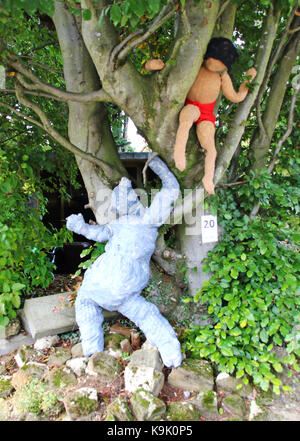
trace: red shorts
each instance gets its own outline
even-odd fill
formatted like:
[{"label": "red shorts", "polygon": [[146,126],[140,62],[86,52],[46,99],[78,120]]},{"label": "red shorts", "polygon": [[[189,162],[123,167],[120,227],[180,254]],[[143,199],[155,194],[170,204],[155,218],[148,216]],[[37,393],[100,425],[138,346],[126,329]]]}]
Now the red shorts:
[{"label": "red shorts", "polygon": [[215,122],[216,118],[213,112],[215,103],[216,102],[200,104],[202,103],[192,101],[188,99],[186,99],[185,104],[186,105],[190,104],[195,106],[198,107],[201,113],[199,119],[194,124],[198,124],[203,121],[211,121],[215,126]]}]

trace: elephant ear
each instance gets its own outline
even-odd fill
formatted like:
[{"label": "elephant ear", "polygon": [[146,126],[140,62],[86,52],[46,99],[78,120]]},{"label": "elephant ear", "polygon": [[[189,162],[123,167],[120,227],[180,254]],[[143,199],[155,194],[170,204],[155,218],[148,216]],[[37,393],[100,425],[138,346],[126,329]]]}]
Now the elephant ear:
[{"label": "elephant ear", "polygon": [[128,215],[135,216],[142,216],[145,210],[131,184],[131,181],[123,176],[118,186],[113,189],[111,200],[111,209],[115,211],[119,216],[119,217]]}]

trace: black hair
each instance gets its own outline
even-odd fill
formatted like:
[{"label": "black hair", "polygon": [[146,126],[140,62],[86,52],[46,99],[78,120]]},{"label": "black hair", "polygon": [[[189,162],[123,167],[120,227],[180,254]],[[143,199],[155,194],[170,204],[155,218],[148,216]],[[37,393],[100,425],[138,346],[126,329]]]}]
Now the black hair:
[{"label": "black hair", "polygon": [[232,66],[235,61],[239,56],[238,52],[232,41],[226,38],[222,37],[214,37],[209,41],[206,52],[204,56],[204,60],[210,58],[214,58],[222,62],[227,68],[229,72]]}]

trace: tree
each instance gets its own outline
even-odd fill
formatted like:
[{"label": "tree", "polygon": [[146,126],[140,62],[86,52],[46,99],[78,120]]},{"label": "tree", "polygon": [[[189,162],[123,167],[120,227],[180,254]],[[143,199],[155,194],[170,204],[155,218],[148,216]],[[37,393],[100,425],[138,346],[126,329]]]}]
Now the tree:
[{"label": "tree", "polygon": [[[103,224],[104,200],[97,200],[98,191],[111,189],[126,172],[120,160],[108,119],[107,103],[113,103],[131,118],[153,151],[157,152],[177,176],[184,194],[183,200],[175,208],[174,223],[178,225],[173,244],[185,257],[185,263],[170,260],[164,237],[166,229],[162,229],[154,259],[171,275],[178,273],[178,263],[187,270],[191,294],[201,287],[202,279],[200,261],[207,251],[201,243],[201,235],[196,231],[193,236],[185,234],[192,209],[203,204],[204,194],[200,186],[203,173],[203,154],[196,141],[195,134],[191,133],[188,148],[188,167],[182,174],[174,166],[172,156],[179,111],[202,62],[208,41],[213,36],[223,36],[244,41],[239,63],[234,72],[237,82],[241,82],[242,71],[255,64],[258,71],[256,81],[245,101],[239,105],[229,105],[224,98],[219,103],[220,124],[217,135],[218,153],[215,182],[221,189],[242,183],[252,169],[257,177],[265,167],[269,166],[268,173],[272,172],[285,140],[274,147],[278,136],[290,136],[294,121],[296,97],[300,87],[292,86],[292,70],[295,65],[300,46],[299,21],[295,1],[276,1],[266,0],[259,5],[252,1],[212,1],[138,0],[108,1],[104,0],[12,2],[2,0],[1,7],[3,36],[1,41],[3,60],[9,76],[7,82],[13,84],[8,91],[15,93],[15,100],[6,92],[1,98],[2,118],[7,123],[6,115],[21,118],[22,124],[34,124],[58,144],[74,154],[89,197],[89,204],[98,222]],[[17,51],[18,45],[11,44],[9,31],[4,32],[5,27],[14,28],[8,21],[11,16],[25,27],[23,13],[33,16],[38,12],[40,26],[51,18],[55,27],[51,34],[52,41],[44,40],[26,55]],[[45,75],[45,68],[56,69],[47,62],[50,47],[58,43],[63,62],[64,80]],[[167,66],[162,72],[148,75],[143,69],[143,62],[152,55],[148,51],[164,56]],[[63,110],[68,105],[68,135],[62,121],[53,114],[53,99]],[[284,133],[276,129],[290,102],[292,106],[285,117],[289,121],[287,129]],[[258,199],[253,201],[252,216],[257,214],[261,203]],[[43,52],[44,65],[37,65],[35,55]]]},{"label": "tree", "polygon": [[[196,302],[208,302],[209,325],[188,330],[185,349],[215,362],[222,371],[234,372],[247,383],[249,374],[265,391],[272,384],[277,393],[281,384],[275,374],[282,371],[281,361],[271,352],[273,345],[285,345],[290,356],[284,361],[296,367],[295,356],[300,354],[296,339],[296,326],[299,321],[299,298],[295,294],[297,283],[295,268],[299,258],[295,249],[295,232],[299,207],[299,153],[295,148],[299,143],[297,95],[299,91],[298,57],[300,44],[299,11],[295,0],[265,0],[258,4],[252,0],[148,0],[85,0],[79,1],[1,0],[0,5],[2,62],[6,68],[7,89],[3,90],[0,102],[2,127],[8,132],[7,138],[24,130],[23,145],[32,135],[41,141],[34,147],[39,151],[46,146],[59,153],[66,164],[65,173],[71,158],[64,159],[64,151],[73,153],[83,178],[91,207],[99,224],[104,222],[104,201],[97,199],[97,195],[110,189],[127,173],[120,160],[108,115],[108,104],[116,106],[132,119],[152,150],[158,153],[178,178],[184,196],[175,207],[173,225],[161,228],[154,258],[167,273],[187,285]],[[201,65],[208,42],[212,36],[224,36],[233,39],[240,48],[240,58],[233,71],[235,85],[241,82],[243,72],[254,64],[259,73],[245,101],[238,105],[229,103],[222,97],[218,103],[219,124],[216,136],[218,153],[215,176],[217,196],[206,198],[201,185],[203,170],[203,155],[192,129],[187,148],[187,169],[181,174],[174,166],[172,157],[179,112]],[[218,214],[218,222],[223,229],[222,240],[207,254],[209,247],[202,243],[199,229],[194,229],[193,234],[186,234],[196,208],[195,222],[202,212],[196,209],[203,205]],[[164,58],[167,67],[159,73],[147,74],[142,66],[151,56]],[[34,162],[32,157],[25,159],[17,149],[17,163]],[[202,272],[212,273],[204,282]],[[4,176],[9,174],[7,160]],[[37,26],[41,33],[37,43]],[[190,303],[191,298],[187,296],[183,300]],[[17,134],[18,148],[22,145]],[[200,261],[207,255],[204,265]]]}]

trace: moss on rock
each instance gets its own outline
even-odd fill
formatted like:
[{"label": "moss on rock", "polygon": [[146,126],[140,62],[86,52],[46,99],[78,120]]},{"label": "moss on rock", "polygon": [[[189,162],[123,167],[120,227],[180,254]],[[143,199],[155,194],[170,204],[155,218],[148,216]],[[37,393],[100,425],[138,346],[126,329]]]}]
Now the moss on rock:
[{"label": "moss on rock", "polygon": [[200,391],[213,389],[214,383],[213,370],[211,364],[205,360],[187,359],[183,361],[180,367],[173,369],[171,373],[168,378],[168,381],[171,386],[177,387],[184,390],[193,391]]},{"label": "moss on rock", "polygon": [[199,410],[202,416],[206,418],[213,418],[218,416],[219,414],[217,404],[218,401],[216,392],[212,390],[204,390],[197,395],[195,399],[191,401]]},{"label": "moss on rock", "polygon": [[107,409],[107,417],[111,417],[115,418],[112,420],[123,421],[133,421],[134,419],[129,406],[127,400],[119,397],[111,402],[108,406]]},{"label": "moss on rock", "polygon": [[164,402],[151,393],[143,389],[138,389],[132,396],[130,400],[131,406],[132,404],[133,411],[138,421],[152,421],[157,420],[160,416],[164,414],[166,410],[166,406]]},{"label": "moss on rock", "polygon": [[102,382],[107,384],[110,383],[118,377],[122,371],[123,367],[121,363],[117,361],[114,357],[108,354],[101,352],[93,354],[89,360],[86,372],[89,374],[97,376]]},{"label": "moss on rock", "polygon": [[74,386],[77,384],[77,380],[75,375],[70,369],[63,366],[57,368],[55,368],[48,373],[45,379],[49,385],[51,389],[58,389],[70,386]]},{"label": "moss on rock", "polygon": [[167,408],[166,415],[165,413],[164,419],[168,421],[195,421],[199,420],[200,415],[200,411],[193,404],[186,402],[173,402],[168,405]]},{"label": "moss on rock", "polygon": [[78,418],[82,416],[86,416],[97,410],[98,404],[97,391],[93,388],[84,387],[86,388],[81,388],[67,394],[64,399],[64,403],[66,411],[69,417],[73,420]]},{"label": "moss on rock", "polygon": [[222,402],[222,406],[224,410],[234,415],[236,415],[242,417],[246,415],[247,410],[244,401],[239,395],[235,394],[231,394],[224,398]]},{"label": "moss on rock", "polygon": [[13,390],[13,387],[11,383],[11,377],[9,376],[1,376],[0,379],[0,398],[5,398],[9,396]]},{"label": "moss on rock", "polygon": [[0,421],[8,421],[10,418],[10,413],[9,406],[7,400],[0,398]]}]

